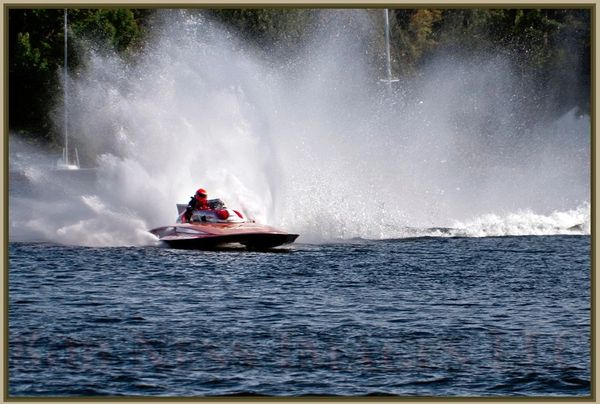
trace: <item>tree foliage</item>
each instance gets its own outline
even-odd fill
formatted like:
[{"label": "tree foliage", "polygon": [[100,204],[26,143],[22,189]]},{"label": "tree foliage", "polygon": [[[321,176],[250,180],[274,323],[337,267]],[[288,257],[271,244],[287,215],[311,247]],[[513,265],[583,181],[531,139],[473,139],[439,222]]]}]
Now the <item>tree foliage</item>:
[{"label": "tree foliage", "polygon": [[[583,112],[589,112],[590,88],[590,39],[590,9],[452,9],[440,10],[424,9],[394,10],[392,28],[395,57],[394,70],[401,75],[415,74],[434,53],[442,51],[459,57],[485,53],[499,53],[508,55],[513,62],[515,71],[519,73],[522,82],[531,84],[538,97],[546,99],[548,104],[554,104],[558,113],[577,106]],[[549,87],[557,89],[552,94],[548,92]]]},{"label": "tree foliage", "polygon": [[[49,101],[61,88],[60,76],[64,62],[64,9],[11,9],[9,13],[9,126],[38,133],[50,139],[53,128],[48,117]],[[69,26],[68,38],[91,38],[99,46],[125,53],[133,43],[141,38],[142,32],[139,21],[147,14],[143,11],[123,9],[80,9],[68,11]],[[69,45],[68,59],[70,70],[80,63],[73,47]]]},{"label": "tree foliage", "polygon": [[315,20],[315,14],[312,10],[304,9],[251,9],[214,9],[208,10],[208,14],[218,21],[234,29],[245,38],[251,40],[259,47],[272,51],[282,47],[294,47],[305,40]]},{"label": "tree foliage", "polygon": [[[589,112],[590,82],[591,8],[551,9],[533,9],[455,8],[443,9],[413,8],[390,10],[391,47],[394,76],[407,77],[417,74],[432,56],[444,52],[460,57],[485,53],[500,53],[508,55],[523,82],[536,83],[537,91],[563,111],[576,106],[585,112]],[[11,128],[29,130],[50,138],[52,129],[47,117],[49,100],[60,91],[63,60],[63,9],[18,9],[9,9],[9,124]],[[285,57],[281,49],[292,50],[318,35],[317,25],[335,23],[324,10],[281,8],[196,10],[229,27],[273,57]],[[96,45],[128,56],[146,36],[146,27],[151,26],[155,10],[105,8],[101,9],[69,9],[69,38],[90,39]],[[377,43],[375,52],[364,50],[380,65],[383,49],[382,10],[372,10],[367,14],[374,26],[355,35],[353,47],[370,47]],[[74,47],[69,48],[69,69],[76,69],[81,62]],[[364,35],[380,35],[378,41],[364,40]],[[347,29],[343,23],[338,29]]]}]

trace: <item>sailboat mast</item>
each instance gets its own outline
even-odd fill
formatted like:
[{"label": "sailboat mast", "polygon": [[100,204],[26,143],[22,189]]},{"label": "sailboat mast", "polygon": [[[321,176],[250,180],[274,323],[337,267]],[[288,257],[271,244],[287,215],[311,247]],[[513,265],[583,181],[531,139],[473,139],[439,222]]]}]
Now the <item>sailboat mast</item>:
[{"label": "sailboat mast", "polygon": [[389,31],[389,17],[388,8],[384,9],[385,25],[385,34],[386,56],[386,61],[388,88],[391,93],[391,84],[392,80],[391,67],[390,44]]},{"label": "sailboat mast", "polygon": [[67,33],[68,25],[67,8],[64,11],[64,82],[63,86],[64,94],[63,98],[64,100],[64,133],[65,163],[68,167],[69,163],[68,142],[68,72],[67,68],[68,56],[68,35]]}]

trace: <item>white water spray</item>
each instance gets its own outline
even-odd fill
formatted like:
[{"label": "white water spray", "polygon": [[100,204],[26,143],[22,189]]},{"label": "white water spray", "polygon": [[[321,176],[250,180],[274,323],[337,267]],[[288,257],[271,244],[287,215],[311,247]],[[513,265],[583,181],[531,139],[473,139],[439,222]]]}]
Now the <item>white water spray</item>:
[{"label": "white water spray", "polygon": [[[241,208],[260,221],[302,234],[299,241],[316,242],[346,238],[391,238],[412,236],[417,228],[424,235],[435,235],[438,227],[458,228],[456,235],[558,234],[589,234],[590,119],[570,113],[554,121],[527,127],[515,118],[524,89],[514,80],[509,61],[497,56],[460,61],[437,58],[411,86],[408,97],[391,104],[379,87],[377,73],[351,36],[354,26],[345,27],[349,36],[323,33],[313,44],[276,67],[264,61],[243,41],[200,16],[179,12],[165,12],[163,22],[134,62],[91,50],[84,69],[71,79],[69,106],[71,131],[90,156],[96,156],[97,178],[92,190],[67,189],[56,195],[57,205],[34,202],[28,197],[10,194],[10,240],[38,239],[85,245],[137,245],[153,242],[146,229],[174,222],[176,203],[185,203],[197,187],[207,188],[211,197],[222,197],[230,207]],[[485,223],[507,222],[488,231]],[[343,15],[360,11],[321,11]]]}]

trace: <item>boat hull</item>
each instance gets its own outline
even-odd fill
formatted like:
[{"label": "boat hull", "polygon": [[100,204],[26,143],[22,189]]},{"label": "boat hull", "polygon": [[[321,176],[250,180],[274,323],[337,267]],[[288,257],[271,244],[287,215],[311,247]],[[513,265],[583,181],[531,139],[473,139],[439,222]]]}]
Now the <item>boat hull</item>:
[{"label": "boat hull", "polygon": [[171,226],[159,227],[149,231],[172,248],[191,249],[207,249],[216,248],[233,244],[241,244],[250,249],[267,249],[294,242],[299,235],[291,234],[269,226],[260,225],[253,223],[194,223],[192,224],[176,224]]}]

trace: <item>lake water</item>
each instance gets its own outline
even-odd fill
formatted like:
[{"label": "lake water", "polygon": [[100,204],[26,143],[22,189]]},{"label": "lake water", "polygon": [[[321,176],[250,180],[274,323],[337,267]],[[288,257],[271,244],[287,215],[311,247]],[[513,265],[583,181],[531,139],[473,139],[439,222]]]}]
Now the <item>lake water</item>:
[{"label": "lake water", "polygon": [[498,396],[590,396],[590,236],[528,236],[474,238],[421,238],[375,241],[356,240],[338,244],[298,244],[278,252],[216,251],[185,251],[156,247],[89,248],[39,243],[9,243],[9,396],[68,396],[91,395],[128,396],[301,395]]}]

